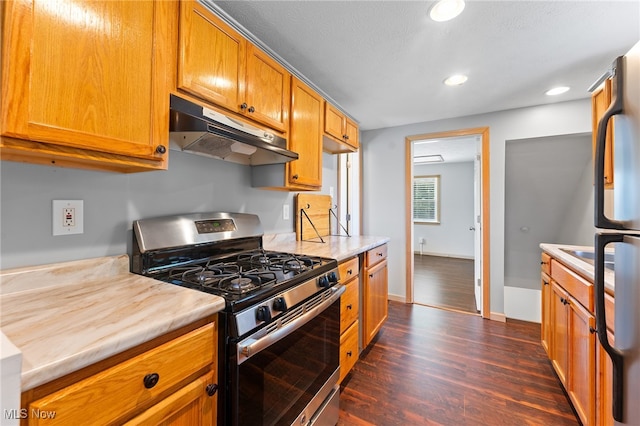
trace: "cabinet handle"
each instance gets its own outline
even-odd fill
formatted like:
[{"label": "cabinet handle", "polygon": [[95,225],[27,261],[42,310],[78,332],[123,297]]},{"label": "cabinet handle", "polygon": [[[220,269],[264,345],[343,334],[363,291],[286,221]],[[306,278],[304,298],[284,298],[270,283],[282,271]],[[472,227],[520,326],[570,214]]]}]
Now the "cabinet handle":
[{"label": "cabinet handle", "polygon": [[376,254],[381,257],[383,256],[383,253],[379,252]]},{"label": "cabinet handle", "polygon": [[348,351],[347,354],[347,356],[351,357],[352,355],[352,351]]},{"label": "cabinet handle", "polygon": [[350,304],[346,306],[348,310],[351,310],[352,308],[352,304]]},{"label": "cabinet handle", "polygon": [[545,285],[549,285],[549,282],[544,280],[543,281],[544,286]]},{"label": "cabinet handle", "polygon": [[347,274],[350,275],[352,275],[353,272],[352,269],[348,269],[350,270],[347,270]]},{"label": "cabinet handle", "polygon": [[593,327],[591,325],[589,328],[589,332],[592,334],[596,333],[597,331],[598,330]]},{"label": "cabinet handle", "polygon": [[152,374],[148,374],[144,377],[143,381],[145,388],[150,389],[152,388],[158,383],[159,379],[159,374],[155,373],[150,373]]},{"label": "cabinet handle", "polygon": [[549,263],[548,262],[542,261],[540,263],[541,265],[545,265]]},{"label": "cabinet handle", "polygon": [[296,180],[300,177],[298,176],[300,175],[296,174],[292,176],[292,179]]},{"label": "cabinet handle", "polygon": [[373,274],[369,274],[369,278],[373,278]]},{"label": "cabinet handle", "polygon": [[248,112],[251,113],[255,112],[255,109],[252,105],[250,108],[249,106]]},{"label": "cabinet handle", "polygon": [[243,110],[247,109],[248,105],[246,103],[242,103],[240,106],[241,109]]},{"label": "cabinet handle", "polygon": [[156,148],[156,153],[163,154],[167,153],[166,152],[166,147],[163,145],[158,145]]},{"label": "cabinet handle", "polygon": [[218,385],[216,384],[208,384],[206,388],[206,392],[208,396],[212,396],[216,393],[218,389]]}]

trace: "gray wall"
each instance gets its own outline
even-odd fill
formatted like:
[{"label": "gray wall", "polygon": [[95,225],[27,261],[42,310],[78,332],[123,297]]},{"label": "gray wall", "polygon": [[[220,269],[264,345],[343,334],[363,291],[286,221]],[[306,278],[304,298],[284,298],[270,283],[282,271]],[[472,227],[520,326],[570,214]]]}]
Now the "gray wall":
[{"label": "gray wall", "polygon": [[425,238],[425,243],[422,247],[423,253],[445,256],[468,258],[474,258],[474,233],[468,229],[473,226],[474,208],[474,162],[462,162],[458,163],[450,163],[414,166],[414,175],[441,175],[440,187],[441,193],[441,224],[426,224],[414,223],[414,252],[420,252],[419,238]]},{"label": "gray wall", "polygon": [[[294,206],[293,193],[257,189],[250,186],[250,167],[175,151],[170,151],[169,170],[130,174],[119,174],[16,163],[4,161],[0,163],[0,269],[130,253],[131,249],[131,228],[133,220],[164,215],[195,212],[218,211],[245,212],[259,215],[266,234],[294,232]],[[54,199],[84,199],[84,234],[52,237],[52,203]],[[329,194],[329,186],[337,187],[337,158],[326,153],[323,157],[323,193]],[[290,220],[282,220],[283,204],[290,205]]]},{"label": "gray wall", "polygon": [[589,98],[576,101],[545,105],[408,125],[362,132],[364,196],[363,200],[364,234],[389,236],[389,293],[403,299],[406,294],[406,263],[405,210],[407,202],[405,198],[405,136],[489,126],[490,130],[490,226],[490,296],[491,312],[504,313],[504,253],[505,205],[504,199],[505,185],[505,142],[509,140],[591,132],[591,104]]},{"label": "gray wall", "polygon": [[539,260],[541,242],[576,245],[592,245],[595,231],[593,224],[593,206],[594,202],[592,148],[591,134],[576,135],[511,141],[506,143],[505,205],[505,286],[540,290],[540,273]]}]

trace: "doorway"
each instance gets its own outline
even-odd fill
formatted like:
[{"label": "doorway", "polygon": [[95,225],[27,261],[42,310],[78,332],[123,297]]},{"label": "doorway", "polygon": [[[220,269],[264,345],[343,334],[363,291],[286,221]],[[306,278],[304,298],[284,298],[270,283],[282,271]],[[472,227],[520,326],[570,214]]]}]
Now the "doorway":
[{"label": "doorway", "polygon": [[[475,128],[455,131],[410,136],[406,138],[406,207],[407,303],[420,303],[448,309],[479,313],[484,317],[490,317],[489,279],[489,128]],[[469,181],[466,186],[467,194],[457,198],[466,199],[466,219],[453,217],[461,214],[459,206],[451,206],[451,200],[459,185],[454,181],[465,175]],[[446,160],[439,158],[435,152],[438,144],[447,144],[462,155],[465,147],[472,152],[464,159],[458,156],[456,160],[450,157],[448,167],[443,167]],[[426,279],[432,284],[427,287],[416,287],[416,283]],[[443,194],[449,205],[440,202]],[[441,167],[434,166],[433,160],[441,163]],[[419,194],[431,194],[426,199]],[[441,219],[440,214],[446,214],[445,220]],[[419,192],[414,200],[414,190]],[[460,225],[461,219],[467,225]]]}]

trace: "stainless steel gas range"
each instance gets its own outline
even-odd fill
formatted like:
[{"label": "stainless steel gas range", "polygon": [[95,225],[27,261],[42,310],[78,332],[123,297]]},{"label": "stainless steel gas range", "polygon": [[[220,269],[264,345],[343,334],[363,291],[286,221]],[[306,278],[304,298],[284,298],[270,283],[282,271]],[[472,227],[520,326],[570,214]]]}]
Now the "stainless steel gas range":
[{"label": "stainless steel gas range", "polygon": [[333,259],[263,250],[262,244],[263,232],[259,217],[249,214],[216,212],[162,217],[135,221],[133,225],[132,272],[170,283],[221,296],[226,300],[225,308],[219,315],[219,394],[218,425],[335,425],[338,419],[340,314],[339,299],[344,290],[338,274],[337,261]]}]

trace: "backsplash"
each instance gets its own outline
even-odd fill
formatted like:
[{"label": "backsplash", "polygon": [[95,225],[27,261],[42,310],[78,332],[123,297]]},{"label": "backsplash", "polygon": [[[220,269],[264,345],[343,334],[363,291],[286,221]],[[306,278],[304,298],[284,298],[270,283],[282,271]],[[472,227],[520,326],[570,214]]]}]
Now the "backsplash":
[{"label": "backsplash", "polygon": [[[0,167],[0,269],[12,268],[131,253],[131,224],[136,219],[183,213],[214,211],[246,212],[259,215],[266,235],[294,232],[293,214],[288,221],[282,219],[283,204],[289,205],[293,213],[294,193],[251,188],[251,175],[249,167],[171,150],[168,170],[129,174],[123,174],[78,170],[2,161]],[[52,236],[52,203],[53,199],[84,200],[84,233],[79,235]],[[337,156],[323,154],[323,193],[329,193],[329,186],[337,187]]]}]

